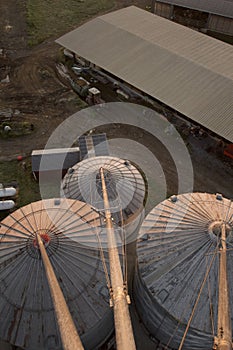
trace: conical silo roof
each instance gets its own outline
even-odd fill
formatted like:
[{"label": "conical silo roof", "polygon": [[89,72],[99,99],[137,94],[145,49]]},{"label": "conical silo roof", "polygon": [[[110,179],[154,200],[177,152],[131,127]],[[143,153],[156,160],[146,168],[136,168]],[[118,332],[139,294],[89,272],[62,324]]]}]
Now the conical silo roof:
[{"label": "conical silo roof", "polygon": [[[154,337],[158,339],[164,344],[178,350],[178,348],[195,304],[200,297],[182,349],[203,350],[213,348],[213,335],[217,333],[218,297],[219,244],[222,224],[226,224],[227,248],[227,263],[230,301],[233,297],[233,205],[232,201],[221,196],[204,193],[193,193],[173,196],[155,207],[148,215],[144,221],[140,231],[140,238],[137,244],[137,251],[138,265],[134,283],[134,292],[137,309],[144,323]],[[233,317],[233,306],[231,302],[231,317]],[[202,282],[204,287],[201,292]]]},{"label": "conical silo roof", "polygon": [[[109,335],[113,329],[112,311],[109,306],[109,294],[106,284],[106,280],[99,250],[91,248],[93,242],[97,241],[96,234],[99,229],[99,215],[88,205],[79,201],[63,199],[50,199],[36,202],[21,208],[11,214],[1,222],[0,239],[0,338],[13,344],[28,349],[62,349],[60,337],[48,284],[36,239],[37,232],[43,239],[48,255],[82,341],[86,349],[93,349],[99,346]],[[106,256],[106,265],[108,269],[108,260]]]},{"label": "conical silo roof", "polygon": [[104,209],[102,195],[102,191],[100,175],[100,168],[104,168],[105,179],[112,213],[117,225],[123,222],[125,223],[140,212],[143,207],[145,196],[145,184],[142,176],[139,171],[130,161],[110,156],[99,156],[97,157],[89,158],[82,161],[70,169],[64,178],[62,185],[62,192],[65,197],[81,200],[92,205],[100,211]]}]

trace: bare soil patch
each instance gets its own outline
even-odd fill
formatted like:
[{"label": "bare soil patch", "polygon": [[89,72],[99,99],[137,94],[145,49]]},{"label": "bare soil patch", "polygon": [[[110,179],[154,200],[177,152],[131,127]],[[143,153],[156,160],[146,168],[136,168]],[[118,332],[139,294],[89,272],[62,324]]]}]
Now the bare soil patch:
[{"label": "bare soil patch", "polygon": [[[58,77],[55,65],[61,58],[61,48],[54,43],[54,39],[61,34],[59,30],[64,32],[69,30],[75,26],[73,18],[64,24],[67,14],[69,0],[65,2],[63,17],[58,23],[54,22],[57,27],[53,27],[52,38],[47,40],[41,44],[34,47],[28,45],[29,36],[32,36],[35,31],[38,36],[39,26],[43,26],[41,7],[38,11],[38,23],[36,18],[32,25],[32,18],[27,17],[28,6],[33,3],[33,6],[39,6],[36,1],[16,0],[1,0],[0,25],[3,34],[0,39],[0,121],[9,120],[9,114],[11,115],[10,120],[15,122],[22,121],[31,122],[34,126],[34,132],[30,135],[24,137],[10,138],[8,140],[0,138],[0,160],[5,160],[14,159],[17,154],[29,155],[32,149],[38,149],[43,147],[53,130],[67,117],[78,110],[85,105],[71,89],[69,85],[65,85]],[[91,15],[97,15],[97,11],[106,12],[109,7],[109,2],[107,6],[105,1],[92,1],[92,7],[88,6],[85,13],[85,7],[88,1],[80,3],[82,6],[77,20],[77,24],[90,18]],[[134,4],[145,9],[151,1],[133,1],[119,0],[113,2],[113,9],[116,9]],[[35,26],[34,31],[29,32],[30,26]],[[50,21],[54,21],[55,13],[58,9],[54,9],[54,16]],[[43,21],[48,25],[49,18],[47,18]],[[27,25],[27,21],[31,21],[28,29]],[[44,35],[42,27],[40,37]],[[61,5],[58,0],[57,7]],[[70,2],[73,7],[73,1]],[[33,39],[35,42],[36,35]]]}]

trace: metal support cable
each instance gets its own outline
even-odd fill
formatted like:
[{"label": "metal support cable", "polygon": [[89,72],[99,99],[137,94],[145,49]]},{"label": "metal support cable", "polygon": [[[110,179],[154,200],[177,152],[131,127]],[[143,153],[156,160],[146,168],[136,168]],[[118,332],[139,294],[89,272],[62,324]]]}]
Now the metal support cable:
[{"label": "metal support cable", "polygon": [[[176,334],[176,333],[179,328],[182,321],[182,319],[184,315],[188,309],[190,305],[191,304],[186,304],[185,303],[184,308],[182,312],[180,318],[179,316],[179,320],[174,330],[173,335],[172,333],[165,347],[165,350],[167,350],[171,342]],[[193,291],[193,295],[196,295],[197,293],[198,288],[198,284],[197,283]],[[209,250],[211,249],[212,245],[211,243],[211,247],[210,245]],[[207,255],[211,254],[212,255],[213,253],[207,253]],[[218,253],[214,251],[214,255],[215,254]]]},{"label": "metal support cable", "polygon": [[[214,332],[214,323],[213,310],[213,306],[211,297],[211,293],[210,282],[209,275],[208,278],[208,292],[209,296],[210,308],[210,314],[211,324],[213,339],[215,335]],[[206,264],[207,266],[207,262],[206,260]]]},{"label": "metal support cable", "polygon": [[211,268],[217,253],[217,248],[214,253],[209,266],[204,277],[202,284],[197,297],[196,301],[192,310],[192,312],[190,316],[184,333],[179,347],[178,350],[181,350],[183,346],[188,331],[194,315],[202,292],[209,274]]},{"label": "metal support cable", "polygon": [[111,283],[108,272],[107,267],[106,260],[104,256],[104,253],[100,237],[99,238],[99,233],[97,232],[97,228],[96,230],[96,234],[99,246],[101,259],[102,261],[104,271],[107,284],[107,286],[110,292],[111,290]]}]

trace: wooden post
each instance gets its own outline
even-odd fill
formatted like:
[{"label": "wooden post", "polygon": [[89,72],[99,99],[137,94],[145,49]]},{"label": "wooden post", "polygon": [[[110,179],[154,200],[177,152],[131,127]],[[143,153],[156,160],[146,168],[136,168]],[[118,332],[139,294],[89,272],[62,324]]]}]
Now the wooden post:
[{"label": "wooden post", "polygon": [[116,338],[117,350],[132,350],[136,349],[133,332],[129,311],[126,292],[124,286],[123,278],[119,255],[116,243],[115,235],[113,226],[112,222],[111,211],[109,205],[109,201],[106,186],[103,167],[100,171],[102,186],[104,206],[105,211],[106,227],[108,245],[108,249],[110,268],[110,275],[112,291],[112,298],[114,313],[114,318]]},{"label": "wooden post", "polygon": [[56,315],[57,320],[61,336],[63,346],[64,350],[84,350],[80,338],[78,334],[66,302],[61,289],[58,282],[52,266],[43,243],[42,239],[38,233],[37,236],[37,240],[45,270],[48,281],[49,286],[51,293]]}]

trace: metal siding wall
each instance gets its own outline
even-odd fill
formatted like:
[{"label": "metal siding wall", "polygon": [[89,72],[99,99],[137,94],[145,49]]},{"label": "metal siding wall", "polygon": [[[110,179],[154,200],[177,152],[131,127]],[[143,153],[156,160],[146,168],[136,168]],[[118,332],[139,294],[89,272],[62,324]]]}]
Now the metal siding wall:
[{"label": "metal siding wall", "polygon": [[210,18],[208,24],[208,30],[214,31],[230,35],[233,35],[233,19],[228,18],[220,16],[214,15],[210,15]]},{"label": "metal siding wall", "polygon": [[168,18],[169,20],[171,13],[171,5],[167,4],[163,4],[163,3],[156,2],[155,5],[155,12],[154,10],[155,14],[156,14],[165,18]]},{"label": "metal siding wall", "polygon": [[210,13],[221,16],[229,18],[233,18],[233,1],[231,0],[178,0],[157,0],[163,3],[173,5],[181,7],[186,8],[197,10],[202,12]]}]

